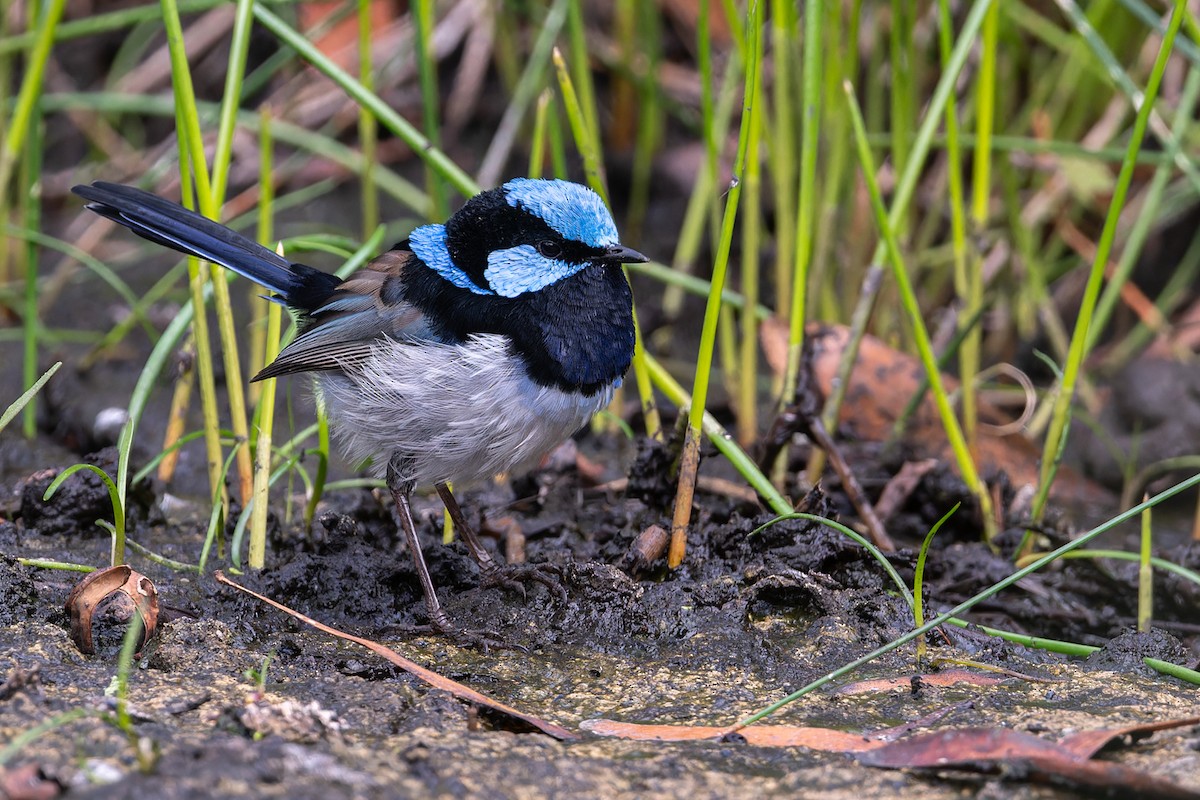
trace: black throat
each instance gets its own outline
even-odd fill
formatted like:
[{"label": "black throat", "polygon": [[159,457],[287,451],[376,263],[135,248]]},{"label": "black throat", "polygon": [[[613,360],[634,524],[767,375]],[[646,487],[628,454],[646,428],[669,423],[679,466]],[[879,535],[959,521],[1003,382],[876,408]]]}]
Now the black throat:
[{"label": "black throat", "polygon": [[462,342],[475,333],[501,334],[511,339],[515,354],[521,358],[531,378],[539,385],[592,395],[624,376],[632,359],[634,340],[631,291],[619,265],[591,265],[570,277],[537,291],[511,298],[475,294],[456,287],[423,264],[412,264],[403,274],[405,299],[423,312],[434,332],[447,341]]}]

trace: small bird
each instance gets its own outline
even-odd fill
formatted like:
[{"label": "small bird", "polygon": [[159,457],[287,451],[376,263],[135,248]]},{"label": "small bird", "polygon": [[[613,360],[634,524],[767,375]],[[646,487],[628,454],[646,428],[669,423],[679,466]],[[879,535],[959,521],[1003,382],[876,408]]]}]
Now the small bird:
[{"label": "small bird", "polygon": [[344,280],[281,256],[230,229],[170,201],[133,187],[103,182],[73,187],[95,212],[160,245],[219,264],[267,288],[298,315],[299,334],[254,380],[305,372],[314,374],[336,436],[354,463],[370,458],[394,497],[396,517],[414,560],[433,628],[468,642],[473,635],[453,625],[441,607],[420,548],[409,500],[414,488],[434,486],[488,585],[519,586],[515,578],[551,581],[533,566],[497,564],[471,529],[447,484],[467,484],[528,465],[582,428],[613,396],[631,362],[634,348],[632,297],[621,264],[648,261],[642,254],[620,244],[614,220],[600,197],[589,188],[569,181],[517,178],[473,197],[444,223],[419,226],[406,239]]}]

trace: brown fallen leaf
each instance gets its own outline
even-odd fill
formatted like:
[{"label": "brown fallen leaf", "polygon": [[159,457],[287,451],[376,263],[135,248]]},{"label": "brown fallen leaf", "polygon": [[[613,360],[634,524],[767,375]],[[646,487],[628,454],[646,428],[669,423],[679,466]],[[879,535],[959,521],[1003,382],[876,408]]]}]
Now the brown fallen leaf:
[{"label": "brown fallen leaf", "polygon": [[1135,741],[1148,736],[1155,732],[1169,729],[1194,725],[1200,725],[1200,715],[1189,718],[1131,725],[1118,728],[1100,729],[1080,732],[1061,738],[1057,743],[1080,759],[1090,759],[1119,737],[1129,736]]},{"label": "brown fallen leaf", "polygon": [[[732,733],[751,745],[770,747],[806,747],[820,751],[845,753],[866,751],[881,747],[889,742],[884,739],[873,739],[868,735],[818,727],[753,725]],[[732,732],[730,727],[675,725],[662,725],[627,723],[604,719],[595,719],[583,722],[580,727],[597,735],[643,741],[674,742],[704,740],[718,740]]]},{"label": "brown fallen leaf", "polygon": [[858,756],[859,762],[869,766],[890,769],[919,769],[952,770],[994,775],[1079,789],[1094,790],[1113,797],[1162,798],[1166,800],[1200,800],[1200,793],[1124,765],[1086,760],[1056,742],[1010,728],[948,730],[922,734],[865,752]]},{"label": "brown fallen leaf", "polygon": [[73,587],[65,603],[65,607],[71,618],[71,637],[83,654],[92,655],[95,651],[92,636],[92,618],[97,607],[107,598],[116,592],[121,592],[129,597],[142,618],[143,630],[139,647],[139,652],[155,634],[159,609],[157,591],[153,583],[145,576],[133,570],[127,565],[118,565],[89,573]]},{"label": "brown fallen leaf", "polygon": [[914,677],[918,677],[921,683],[925,685],[946,687],[961,683],[965,683],[983,687],[996,685],[1002,683],[1004,679],[992,676],[984,675],[960,669],[952,669],[935,673],[860,681],[845,685],[833,692],[834,695],[854,695],[893,691],[899,689],[910,692]]},{"label": "brown fallen leaf", "polygon": [[560,726],[514,708],[408,660],[389,648],[371,640],[344,632],[321,623],[274,600],[240,585],[225,576],[220,570],[213,575],[218,582],[249,595],[323,632],[364,647],[436,688],[448,692],[456,697],[489,708],[525,722],[553,737],[562,740],[574,740],[580,738],[577,734]]},{"label": "brown fallen leaf", "polygon": [[[888,347],[883,341],[868,335],[862,340],[839,415],[839,426],[851,430],[859,441],[885,442],[908,402],[923,384],[924,370],[917,358]],[[1000,469],[1007,473],[1013,485],[1037,484],[1040,448],[1018,431],[997,435],[981,427],[977,443],[977,460],[984,474]],[[812,373],[821,394],[828,398],[850,338],[849,330],[843,326],[812,323],[806,327],[806,336],[813,346]],[[916,458],[935,458],[954,467],[954,460],[933,400],[928,391],[907,425],[905,440]],[[777,322],[766,322],[760,330],[764,354],[773,371],[782,376],[787,356],[787,326]],[[1097,501],[1105,499],[1105,492],[1073,471],[1063,469],[1053,487],[1052,497]],[[1009,421],[1003,412],[985,401],[977,404],[980,422],[999,427]],[[956,392],[960,386],[953,377],[942,375],[947,392]]]},{"label": "brown fallen leaf", "polygon": [[65,787],[55,779],[46,776],[38,764],[27,764],[10,769],[0,768],[0,798],[7,800],[52,800],[63,793]]},{"label": "brown fallen leaf", "polygon": [[948,715],[968,704],[961,703],[934,711],[928,715],[893,727],[865,733],[806,726],[766,725],[757,724],[745,727],[729,726],[664,725],[628,723],[605,719],[593,719],[581,723],[582,728],[597,735],[643,741],[687,741],[736,739],[755,746],[774,747],[804,747],[825,752],[844,753],[862,752],[881,747],[890,742],[942,720]]}]

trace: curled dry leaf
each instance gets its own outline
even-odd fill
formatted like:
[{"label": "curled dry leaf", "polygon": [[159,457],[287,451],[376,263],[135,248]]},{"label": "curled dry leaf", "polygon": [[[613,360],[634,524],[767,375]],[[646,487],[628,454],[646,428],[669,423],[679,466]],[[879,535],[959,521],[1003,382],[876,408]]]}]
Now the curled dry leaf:
[{"label": "curled dry leaf", "polygon": [[95,650],[92,638],[92,621],[96,608],[107,598],[117,592],[124,593],[132,600],[143,621],[143,631],[139,648],[139,652],[155,634],[159,609],[157,591],[150,579],[126,565],[118,565],[90,573],[77,583],[68,596],[65,607],[71,618],[71,637],[82,653],[89,655],[94,654]]}]

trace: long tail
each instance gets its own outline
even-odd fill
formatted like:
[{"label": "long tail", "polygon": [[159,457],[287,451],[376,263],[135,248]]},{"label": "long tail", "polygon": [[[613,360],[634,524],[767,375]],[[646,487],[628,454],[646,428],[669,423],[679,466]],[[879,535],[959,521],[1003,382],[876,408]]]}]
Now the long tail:
[{"label": "long tail", "polygon": [[104,182],[96,182],[90,185],[77,185],[71,190],[86,199],[88,209],[124,226],[145,239],[186,254],[196,256],[220,265],[281,295],[288,305],[308,310],[326,298],[341,281],[336,277],[305,265],[290,262],[268,249],[232,230],[179,205],[134,187]]}]

